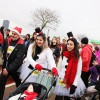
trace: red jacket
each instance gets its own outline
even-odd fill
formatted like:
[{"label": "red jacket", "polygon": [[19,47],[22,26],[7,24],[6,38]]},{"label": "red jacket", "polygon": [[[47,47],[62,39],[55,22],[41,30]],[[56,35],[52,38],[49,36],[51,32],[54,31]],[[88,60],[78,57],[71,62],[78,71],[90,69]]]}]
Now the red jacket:
[{"label": "red jacket", "polygon": [[81,55],[82,59],[82,71],[87,72],[88,72],[89,68],[90,61],[92,56],[92,49],[90,45],[86,44],[86,45],[83,46],[85,47],[82,47]]},{"label": "red jacket", "polygon": [[3,36],[1,32],[0,35],[0,44],[3,44]]}]

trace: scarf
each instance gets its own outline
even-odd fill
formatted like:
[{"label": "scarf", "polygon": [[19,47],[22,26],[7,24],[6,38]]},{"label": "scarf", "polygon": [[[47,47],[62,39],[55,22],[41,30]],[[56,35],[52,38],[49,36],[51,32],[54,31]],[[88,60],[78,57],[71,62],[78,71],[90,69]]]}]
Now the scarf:
[{"label": "scarf", "polygon": [[40,47],[36,45],[35,52],[35,54],[33,58],[35,61],[38,59],[40,58],[36,55],[39,54],[42,52],[42,47]]},{"label": "scarf", "polygon": [[23,93],[27,95],[24,100],[31,100],[35,99],[38,95],[37,93],[33,92],[29,92],[26,90],[27,91],[23,91],[25,92]]},{"label": "scarf", "polygon": [[65,73],[64,79],[67,87],[71,87],[71,86],[73,83],[76,75],[78,63],[78,58],[75,58],[74,51],[68,52],[69,51],[64,51],[63,53],[63,57],[64,55],[67,59],[68,57],[68,65],[66,70]]}]

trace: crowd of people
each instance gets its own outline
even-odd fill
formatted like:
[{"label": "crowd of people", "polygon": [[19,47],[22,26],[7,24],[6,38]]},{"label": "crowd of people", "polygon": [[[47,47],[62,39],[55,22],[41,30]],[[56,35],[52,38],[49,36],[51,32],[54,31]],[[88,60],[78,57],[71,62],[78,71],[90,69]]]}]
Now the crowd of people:
[{"label": "crowd of people", "polygon": [[[32,37],[27,33],[24,39],[22,39],[21,34],[22,28],[18,27],[13,28],[12,30],[6,29],[2,26],[0,29],[0,50],[3,54],[3,61],[2,70],[0,76],[0,100],[4,99],[3,98],[6,83],[9,76],[13,76],[12,77],[15,82],[17,88],[21,83],[21,81],[25,79],[30,72],[34,69],[40,71],[44,69],[48,69],[51,70],[52,75],[57,76],[58,76],[58,78],[55,85],[53,93],[57,94],[56,95],[55,100],[70,100],[70,96],[77,98],[77,100],[81,100],[81,96],[85,93],[88,86],[95,85],[95,90],[96,88],[99,92],[100,90],[100,77],[99,79],[100,73],[100,50],[99,46],[92,47],[89,43],[89,39],[87,37],[83,37],[79,43],[75,37],[74,37],[72,32],[68,32],[66,38],[63,38],[62,42],[61,43],[60,37],[53,36],[53,37],[50,41],[50,37],[46,38],[46,36],[41,30],[38,26],[35,30]],[[30,75],[26,82],[35,82],[36,80],[36,76],[34,75]],[[4,37],[4,33],[6,33],[6,37]],[[8,33],[12,32],[12,34],[11,35]],[[29,100],[33,100],[33,97],[32,99]]]}]

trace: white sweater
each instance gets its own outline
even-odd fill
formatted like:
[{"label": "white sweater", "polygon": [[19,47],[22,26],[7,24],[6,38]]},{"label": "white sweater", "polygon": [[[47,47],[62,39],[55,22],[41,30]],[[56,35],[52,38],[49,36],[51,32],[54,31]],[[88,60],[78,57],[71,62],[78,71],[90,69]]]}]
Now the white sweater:
[{"label": "white sweater", "polygon": [[54,62],[53,54],[50,48],[47,48],[43,50],[40,54],[38,54],[39,59],[35,60],[37,61],[33,60],[32,55],[32,50],[33,44],[30,44],[29,49],[28,47],[27,57],[26,57],[28,62],[35,68],[36,63],[37,64],[41,64],[40,65],[44,67],[42,68],[47,68],[51,70],[53,67],[56,67],[55,60]]}]

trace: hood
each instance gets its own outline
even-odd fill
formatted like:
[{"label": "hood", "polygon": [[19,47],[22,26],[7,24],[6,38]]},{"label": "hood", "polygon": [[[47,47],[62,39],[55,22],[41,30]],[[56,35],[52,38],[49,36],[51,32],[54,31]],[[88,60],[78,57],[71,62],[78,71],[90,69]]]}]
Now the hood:
[{"label": "hood", "polygon": [[92,47],[88,44],[86,44],[86,46],[85,44],[83,48],[87,47],[88,48],[92,51]]}]

